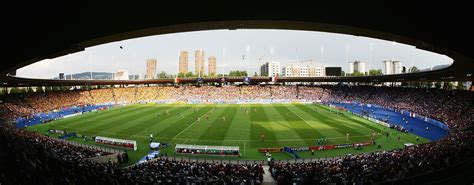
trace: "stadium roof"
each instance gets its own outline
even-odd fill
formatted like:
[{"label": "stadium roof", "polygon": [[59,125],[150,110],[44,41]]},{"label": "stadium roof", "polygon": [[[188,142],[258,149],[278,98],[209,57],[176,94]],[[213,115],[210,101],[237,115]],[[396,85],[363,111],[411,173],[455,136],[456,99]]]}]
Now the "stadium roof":
[{"label": "stadium roof", "polygon": [[[236,1],[223,3],[217,2],[206,4],[202,1],[183,2],[179,1],[153,1],[149,2],[135,1],[120,2],[84,1],[76,4],[66,1],[51,2],[45,1],[31,1],[26,5],[19,0],[8,7],[16,12],[1,12],[4,19],[3,31],[3,61],[0,65],[0,79],[5,86],[28,85],[46,85],[83,84],[79,81],[74,82],[51,80],[30,79],[6,77],[6,75],[14,76],[16,69],[41,60],[80,51],[87,47],[115,41],[151,35],[200,30],[253,28],[260,29],[287,29],[324,31],[357,35],[389,40],[416,46],[421,49],[447,55],[454,59],[453,66],[443,69],[412,74],[363,77],[313,78],[314,81],[398,81],[421,80],[425,81],[442,80],[474,80],[474,47],[471,46],[474,41],[474,28],[468,25],[472,22],[471,9],[467,2],[413,2],[353,1],[341,2],[327,1],[311,4],[293,1],[289,3]],[[112,81],[88,81],[89,84],[103,84],[118,83]],[[311,80],[295,78],[291,81]],[[156,80],[148,83],[160,83]],[[140,80],[131,83],[142,83]]]}]

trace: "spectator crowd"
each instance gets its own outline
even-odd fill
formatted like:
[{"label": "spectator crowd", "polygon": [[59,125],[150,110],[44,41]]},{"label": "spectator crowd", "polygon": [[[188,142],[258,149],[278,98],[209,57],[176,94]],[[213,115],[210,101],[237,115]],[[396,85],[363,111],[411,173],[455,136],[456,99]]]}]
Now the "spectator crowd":
[{"label": "spectator crowd", "polygon": [[[175,161],[164,159],[153,160],[134,166],[123,168],[118,168],[118,163],[106,162],[107,163],[96,162],[88,159],[100,156],[109,155],[111,154],[96,149],[72,145],[61,140],[30,132],[6,125],[0,126],[0,141],[2,141],[0,148],[0,182],[3,184],[189,184],[193,183],[198,184],[261,184],[263,180],[263,167],[258,164],[252,164],[248,165],[238,164],[205,163],[184,161]],[[117,156],[120,162],[127,162],[128,157],[125,152]]]},{"label": "spectator crowd", "polygon": [[463,117],[465,119],[455,119],[473,112],[472,105],[474,101],[474,94],[469,91],[446,91],[438,89],[426,89],[394,87],[352,86],[282,86],[278,85],[272,86],[225,86],[221,87],[211,86],[202,86],[162,87],[158,86],[150,87],[115,88],[86,90],[56,91],[41,93],[11,94],[4,96],[0,106],[0,119],[11,121],[19,117],[27,117],[37,113],[43,113],[73,106],[92,105],[110,103],[116,104],[144,102],[166,100],[180,102],[208,102],[223,101],[221,102],[256,100],[323,101],[355,102],[375,104],[389,108],[406,110],[447,123],[450,127],[455,128],[464,126],[472,121],[473,116]]},{"label": "spectator crowd", "polygon": [[[474,93],[469,91],[448,91],[436,89],[425,89],[394,87],[352,86],[276,86],[231,86],[217,87],[213,86],[151,87],[116,88],[85,90],[78,90],[5,95],[0,105],[0,119],[7,121],[20,117],[27,117],[36,113],[45,112],[72,106],[109,103],[135,103],[145,101],[169,100],[187,102],[193,101],[206,102],[218,100],[224,101],[268,100],[357,102],[378,105],[393,109],[406,110],[435,119],[447,124],[451,129],[448,136],[438,141],[397,150],[345,156],[340,158],[304,163],[289,163],[271,162],[270,169],[272,176],[281,184],[301,183],[306,184],[347,184],[358,183],[362,184],[395,180],[452,166],[471,159],[474,154],[474,140],[472,129],[474,118]],[[247,165],[187,162],[159,159],[122,169],[113,163],[98,163],[86,159],[109,154],[97,150],[74,146],[58,140],[12,127],[4,124],[0,129],[0,167],[0,183],[5,184],[117,184],[155,183],[178,184],[194,183],[237,184],[260,184],[263,179],[263,167],[257,164]]]}]

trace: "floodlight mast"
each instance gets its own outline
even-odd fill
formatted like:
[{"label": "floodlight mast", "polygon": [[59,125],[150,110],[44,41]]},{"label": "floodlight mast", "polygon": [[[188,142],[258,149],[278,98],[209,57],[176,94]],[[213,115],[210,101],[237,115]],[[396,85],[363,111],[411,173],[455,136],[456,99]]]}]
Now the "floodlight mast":
[{"label": "floodlight mast", "polygon": [[250,65],[250,58],[249,54],[250,50],[250,46],[247,45],[246,49],[247,53],[247,65],[248,63],[247,68],[247,77],[249,77],[250,70],[249,72]]},{"label": "floodlight mast", "polygon": [[226,48],[223,48],[223,63],[222,76],[224,77],[226,62],[225,64],[226,60]]},{"label": "floodlight mast", "polygon": [[93,76],[92,73],[91,65],[90,56],[90,50],[88,53],[88,58],[87,58],[89,66],[90,75],[90,79],[91,81]]}]

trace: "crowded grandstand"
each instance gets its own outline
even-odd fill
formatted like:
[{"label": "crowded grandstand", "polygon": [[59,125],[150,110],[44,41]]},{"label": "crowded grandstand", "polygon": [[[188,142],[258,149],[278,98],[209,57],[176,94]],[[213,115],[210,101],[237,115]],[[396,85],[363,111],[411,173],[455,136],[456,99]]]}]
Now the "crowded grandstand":
[{"label": "crowded grandstand", "polygon": [[2,60],[0,65],[0,185],[46,184],[105,185],[171,184],[176,185],[254,185],[278,184],[285,185],[446,184],[474,184],[474,46],[474,27],[469,26],[472,9],[470,2],[376,1],[310,1],[302,2],[230,1],[214,2],[192,1],[139,1],[115,2],[86,0],[69,5],[69,1],[10,1],[4,3],[3,19]]},{"label": "crowded grandstand", "polygon": [[[123,168],[120,164],[128,160],[127,152],[107,152],[85,146],[76,146],[59,139],[24,130],[14,125],[2,125],[1,136],[7,144],[1,146],[3,152],[2,165],[13,166],[17,169],[1,170],[0,181],[10,184],[28,184],[36,182],[65,184],[72,183],[126,184],[131,183],[210,183],[259,184],[263,182],[263,173],[270,173],[277,182],[283,184],[299,183],[303,184],[332,183],[341,184],[387,182],[399,180],[458,165],[473,158],[473,132],[469,129],[474,119],[474,94],[470,91],[450,91],[434,89],[394,87],[352,86],[331,85],[315,86],[269,85],[265,86],[249,85],[247,86],[163,86],[54,91],[38,93],[11,94],[4,96],[1,106],[1,119],[11,123],[21,123],[25,126],[33,125],[23,122],[33,118],[40,113],[54,112],[74,107],[86,107],[104,105],[131,104],[145,102],[220,103],[247,102],[251,103],[268,102],[351,102],[379,105],[383,108],[408,111],[441,121],[449,127],[448,135],[439,140],[406,148],[355,155],[350,154],[332,159],[321,159],[313,162],[291,163],[284,161],[269,161],[269,171],[265,172],[262,167],[262,163],[246,164],[233,164],[174,160],[167,158],[151,160],[144,163]],[[106,162],[99,162],[89,159],[94,157],[114,155],[113,159]],[[26,174],[17,179],[13,173]]]}]

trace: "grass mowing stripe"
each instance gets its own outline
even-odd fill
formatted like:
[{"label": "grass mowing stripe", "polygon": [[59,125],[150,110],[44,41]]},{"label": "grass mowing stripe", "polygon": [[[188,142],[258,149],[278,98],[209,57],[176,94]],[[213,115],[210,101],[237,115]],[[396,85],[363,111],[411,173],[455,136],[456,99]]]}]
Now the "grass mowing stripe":
[{"label": "grass mowing stripe", "polygon": [[[364,134],[349,127],[341,123],[339,123],[341,118],[331,118],[321,112],[324,112],[319,109],[318,110],[320,111],[315,111],[303,105],[296,106],[311,115],[316,119],[318,119],[322,121],[322,123],[326,124],[334,128],[343,135],[345,135],[348,133],[352,136],[364,135]],[[325,111],[325,113],[331,114],[335,115],[335,114],[328,111]]]},{"label": "grass mowing stripe", "polygon": [[[155,136],[153,137],[168,140],[179,140],[186,141],[184,140],[193,141],[211,142],[216,143],[222,141],[221,139],[203,139],[181,138],[171,138],[159,136]],[[139,138],[143,139],[147,139],[150,137],[147,135],[136,135],[122,134],[109,132],[101,131],[97,133],[108,135],[116,135],[122,137]],[[314,141],[314,138],[310,138],[308,139],[274,139],[276,140],[265,139],[265,141],[269,141],[274,142],[279,141],[283,142],[304,141],[309,140]],[[233,142],[260,142],[260,139],[253,140],[245,139],[231,139],[227,140],[227,139],[224,141]],[[326,139],[342,139],[347,138],[344,136],[341,136],[337,137],[329,137]],[[371,135],[369,134],[370,135],[354,136],[350,138],[353,138],[368,137]],[[73,131],[81,131],[84,133],[91,130],[86,130],[76,129]],[[46,132],[48,130],[46,129],[38,129],[38,131]],[[30,131],[35,131],[33,127],[26,128]],[[397,136],[398,133],[394,132],[393,132],[392,136]],[[64,127],[58,126],[54,126],[54,128],[62,128]],[[44,128],[46,127],[41,127]]]},{"label": "grass mowing stripe", "polygon": [[173,124],[165,129],[164,129],[157,134],[158,135],[163,137],[167,137],[171,138],[176,137],[178,133],[179,133],[189,126],[193,124],[195,120],[194,118],[198,115],[201,116],[206,113],[210,111],[213,108],[209,106],[206,106],[199,109],[196,114],[193,114],[187,117],[186,118],[183,122],[181,122]]},{"label": "grass mowing stripe", "polygon": [[[220,114],[226,109],[222,108],[212,108],[212,109],[203,115],[201,116],[200,121],[196,121],[196,115],[194,115],[192,119],[191,117],[193,123],[180,133],[179,138],[183,139],[193,141],[199,141],[201,136],[211,127],[216,120],[221,120]],[[214,144],[218,141],[214,140],[212,141]],[[179,137],[175,137],[172,139],[174,139],[178,138]],[[188,131],[190,129],[193,131]]]},{"label": "grass mowing stripe", "polygon": [[359,124],[360,125],[369,129],[376,132],[380,131],[381,130],[373,126],[368,124],[365,122],[363,122],[367,120],[364,119],[363,121],[356,118],[360,118],[359,117],[349,114],[351,113],[345,112],[343,113],[343,117],[344,117]]},{"label": "grass mowing stripe", "polygon": [[[305,139],[315,138],[319,137],[323,135],[314,129],[306,122],[287,108],[286,105],[280,104],[279,104],[274,107],[292,127],[296,132],[299,136],[300,138]],[[307,145],[311,145],[315,142],[310,140],[311,141],[305,141]]]},{"label": "grass mowing stripe", "polygon": [[[239,140],[243,139],[246,140],[250,140],[251,128],[250,114],[252,110],[251,109],[250,105],[236,105],[234,106],[237,110],[236,114],[234,117],[232,121],[229,129],[226,134],[225,140]],[[241,107],[244,110],[240,110]]]},{"label": "grass mowing stripe", "polygon": [[[326,136],[326,134],[323,134],[317,129],[312,126],[313,125],[308,122],[310,121],[308,121],[301,116],[303,115],[300,115],[298,111],[300,109],[295,110],[291,110],[296,106],[293,106],[292,104],[289,104],[285,105],[285,108],[290,112],[297,116],[299,118],[310,127],[317,133],[317,137],[319,138],[320,137]],[[320,122],[319,124],[321,124]]]},{"label": "grass mowing stripe", "polygon": [[[111,108],[110,110],[104,111],[99,111],[99,115],[97,115],[93,113],[92,112],[77,116],[71,118],[63,119],[65,124],[66,123],[67,123],[66,127],[74,128],[80,128],[87,125],[86,123],[94,121],[99,121],[117,116],[117,115],[127,113],[131,111],[135,110],[139,108],[138,106],[127,106],[125,107],[121,107]],[[59,120],[58,124],[62,124],[61,123],[62,120]]]},{"label": "grass mowing stripe", "polygon": [[[355,121],[355,124],[362,127],[372,131],[379,132],[380,130],[380,128],[376,126],[377,125],[370,121],[369,121],[354,115],[346,111],[342,111],[342,117],[345,118],[344,121],[349,123],[353,125]],[[315,105],[318,106],[320,108],[322,108],[328,111],[330,110],[334,110],[327,106],[321,105]],[[354,121],[352,122],[349,121]]]},{"label": "grass mowing stripe", "polygon": [[[356,122],[357,120],[374,127],[378,130],[382,130],[383,126],[371,122],[348,113],[338,116],[329,112],[327,107],[318,107],[319,115],[312,111],[315,107],[304,104],[290,104],[280,105],[276,104],[240,105],[184,105],[193,109],[184,109],[182,104],[168,104],[161,108],[155,104],[146,105],[130,105],[96,113],[90,113],[45,124],[39,124],[26,129],[46,133],[49,128],[58,128],[69,125],[68,122],[76,122],[83,119],[97,120],[91,123],[85,122],[84,130],[77,128],[68,128],[67,131],[88,131],[80,133],[89,135],[89,132],[94,132],[103,136],[136,140],[138,144],[138,151],[129,151],[130,165],[148,153],[148,134],[153,133],[156,141],[169,143],[173,146],[174,144],[181,143],[211,145],[226,145],[239,146],[244,154],[241,159],[265,159],[264,155],[258,152],[257,148],[292,146],[304,146],[313,145],[315,141],[314,137],[306,138],[301,138],[293,128],[302,129],[305,122],[309,126],[326,135],[330,144],[348,143],[345,136],[346,130],[342,135],[335,127],[329,126],[333,124],[347,126],[364,134],[358,136],[351,133],[349,143],[368,140],[371,130]],[[414,135],[401,133],[396,130],[385,128],[392,133],[388,138],[384,136],[378,136],[376,140],[383,147],[367,146],[361,150],[345,149],[319,151],[313,156],[308,152],[299,152],[300,156],[306,158],[312,157],[339,156],[349,153],[360,153],[401,148],[407,142],[418,144],[426,141],[423,137],[419,142]],[[221,131],[211,131],[214,124],[222,125],[215,120],[222,120],[222,115],[229,114],[231,108],[235,113],[229,127],[225,133]],[[161,113],[163,108],[170,108],[172,116],[166,116],[154,122],[152,118],[156,116],[155,112],[148,114],[146,110],[153,109]],[[201,117],[201,125],[193,124],[196,116],[205,114],[209,107],[219,107],[214,112],[209,114],[209,121]],[[104,124],[108,124],[113,119],[115,123],[127,122],[113,128],[107,127],[90,128]],[[275,153],[274,158],[279,159],[291,159],[287,153]],[[167,147],[161,151],[174,157],[174,147]],[[81,138],[70,138],[76,141],[93,145],[97,145],[92,141],[84,142]],[[297,124],[287,122],[285,118],[300,120]],[[263,131],[265,135],[265,142],[260,142],[260,136]],[[106,120],[102,118],[113,114],[116,115]],[[205,132],[209,139],[200,138]],[[176,116],[176,112],[180,112],[184,117]],[[193,113],[194,108],[199,108],[198,113]],[[300,109],[305,106],[309,113]],[[328,125],[319,120],[330,121]],[[127,109],[134,109],[134,111],[123,111]],[[249,115],[244,111],[249,108]],[[213,159],[212,155],[205,158]],[[401,141],[396,141],[399,135]],[[281,109],[282,106],[289,110]],[[286,112],[281,115],[281,111]]]},{"label": "grass mowing stripe", "polygon": [[236,140],[250,140],[251,128],[250,114],[252,110],[250,106],[242,104],[240,105],[236,105],[235,108],[241,111],[237,111],[235,115],[227,132],[223,141],[223,145],[227,145],[238,146],[240,147],[240,152],[243,157],[251,156],[255,155],[259,155],[256,149],[251,151],[249,141],[233,141]]},{"label": "grass mowing stripe", "polygon": [[[128,123],[125,127],[118,131],[116,132],[120,134],[125,134],[134,135],[138,132],[142,130],[148,130],[150,126],[158,123],[164,121],[163,117],[165,117],[166,116],[157,117],[157,113],[150,113],[152,114],[145,115],[142,117],[132,121]],[[154,110],[159,111],[165,109],[170,111],[170,116],[167,117],[170,118],[173,116],[173,111],[177,109],[183,109],[183,107],[177,107],[179,106],[172,107],[170,110],[168,106],[164,107],[159,106]],[[134,125],[133,122],[137,122]]]},{"label": "grass mowing stripe", "polygon": [[[323,105],[314,105],[320,109],[321,110],[328,112],[326,113],[330,113],[334,114],[333,111],[338,111],[340,116],[339,121],[341,123],[346,123],[346,126],[360,130],[363,130],[367,132],[372,132],[375,130],[371,129],[374,128],[376,128],[372,121],[364,120],[361,122],[356,123],[356,122],[350,119],[357,118],[359,118],[358,117],[349,113],[345,111],[340,111],[330,107]],[[370,126],[371,123],[374,126]],[[368,127],[373,127],[371,128],[370,128]]]},{"label": "grass mowing stripe", "polygon": [[287,116],[289,115],[282,114],[281,115],[275,107],[275,105],[269,106],[271,105],[264,105],[264,111],[267,116],[269,120],[269,124],[271,127],[271,131],[273,131],[274,132],[277,139],[302,139],[302,138],[294,129],[294,124],[288,122],[283,116]]},{"label": "grass mowing stripe", "polygon": [[328,125],[323,123],[324,122],[320,120],[322,119],[315,119],[314,115],[310,114],[299,108],[298,107],[299,104],[291,104],[293,105],[288,108],[305,120],[312,127],[316,130],[320,132],[324,137],[328,137],[329,136],[333,137],[346,136],[339,132],[334,128]]},{"label": "grass mowing stripe", "polygon": [[[98,132],[102,130],[112,129],[113,128],[122,126],[127,124],[127,121],[130,120],[139,118],[146,114],[157,110],[148,107],[151,107],[148,105],[143,105],[145,106],[140,106],[136,113],[123,114],[119,116],[106,120],[102,121],[101,124],[99,124],[91,128],[88,128],[94,133]],[[141,110],[146,110],[144,111]]]},{"label": "grass mowing stripe", "polygon": [[275,133],[275,137],[279,140],[278,145],[279,143],[280,147],[287,146],[307,146],[309,141],[307,143],[304,139],[295,129],[295,124],[288,122],[284,116],[289,116],[285,114],[281,114],[276,108],[276,104],[272,105],[263,105],[265,114],[268,116],[272,131]]},{"label": "grass mowing stripe", "polygon": [[[199,139],[199,138],[207,132],[212,127],[213,123],[223,119],[220,115],[227,109],[221,106],[217,106],[220,108],[214,108],[209,111],[209,112],[202,116],[201,121],[194,124],[189,129],[193,130],[191,131],[193,132],[186,131],[185,133],[183,130],[179,137],[180,138],[184,138],[188,140],[195,141],[203,141]],[[217,141],[218,140],[212,140],[212,144],[215,145]],[[230,105],[225,105],[228,106]],[[205,143],[208,144],[210,143]]]},{"label": "grass mowing stripe", "polygon": [[[220,115],[219,113],[218,119],[211,123],[211,126],[198,138],[201,139],[209,139],[224,140],[224,139],[237,111],[237,108],[233,105],[228,105]],[[223,118],[225,118],[225,122],[224,120]]]},{"label": "grass mowing stripe", "polygon": [[203,117],[207,116],[212,109],[211,107],[211,110],[205,113],[201,116],[197,116],[197,120],[196,120],[190,124],[190,125],[185,128],[174,137],[173,138],[173,139],[177,138],[177,137],[185,132],[194,125],[199,124],[200,124],[201,117]]},{"label": "grass mowing stripe", "polygon": [[[336,131],[337,133],[337,135],[344,136],[345,136],[347,132],[346,130],[351,129],[344,126],[345,125],[339,126],[339,124],[335,124],[340,121],[333,118],[330,118],[322,114],[318,111],[317,112],[312,110],[309,108],[303,105],[299,104],[300,105],[295,105],[295,107],[304,112],[315,120],[316,120],[321,124],[325,125],[332,130]],[[330,112],[327,113],[331,114]]]},{"label": "grass mowing stripe", "polygon": [[126,115],[131,114],[129,113],[143,108],[139,106],[131,106],[131,108],[124,111],[123,109],[116,109],[108,110],[114,112],[111,114],[109,114],[105,116],[100,115],[102,114],[96,113],[89,113],[85,116],[89,116],[95,118],[93,119],[88,119],[79,123],[76,122],[72,125],[69,127],[71,128],[88,129],[92,127],[91,124],[87,124],[89,123],[101,123],[108,120],[113,119],[117,117],[122,115]]},{"label": "grass mowing stripe", "polygon": [[[175,113],[180,112],[180,116],[170,116],[165,118],[161,117],[159,123],[160,124],[155,124],[149,125],[149,128],[147,129],[142,130],[136,133],[138,135],[148,135],[150,132],[157,136],[154,137],[162,137],[158,135],[158,134],[165,129],[176,124],[182,124],[186,121],[192,119],[188,117],[191,116],[196,115],[192,113],[193,110],[194,109],[187,105],[185,110],[183,106],[182,108],[176,110],[172,110],[169,115],[174,115]],[[188,115],[189,116],[184,116],[184,115]],[[173,106],[177,106],[179,105],[175,105]]]},{"label": "grass mowing stripe", "polygon": [[[250,114],[251,126],[251,134],[250,136],[251,140],[254,140],[258,142],[252,142],[250,143],[250,147],[255,148],[268,146],[271,147],[280,147],[278,141],[277,137],[276,136],[272,129],[271,131],[271,125],[266,113],[265,112],[262,105],[260,104],[256,104],[254,105],[250,105],[252,110]],[[271,142],[266,142],[264,143],[260,142],[261,136],[261,134],[264,134],[266,140],[274,140]],[[267,129],[267,127],[270,128],[270,129]]]}]

